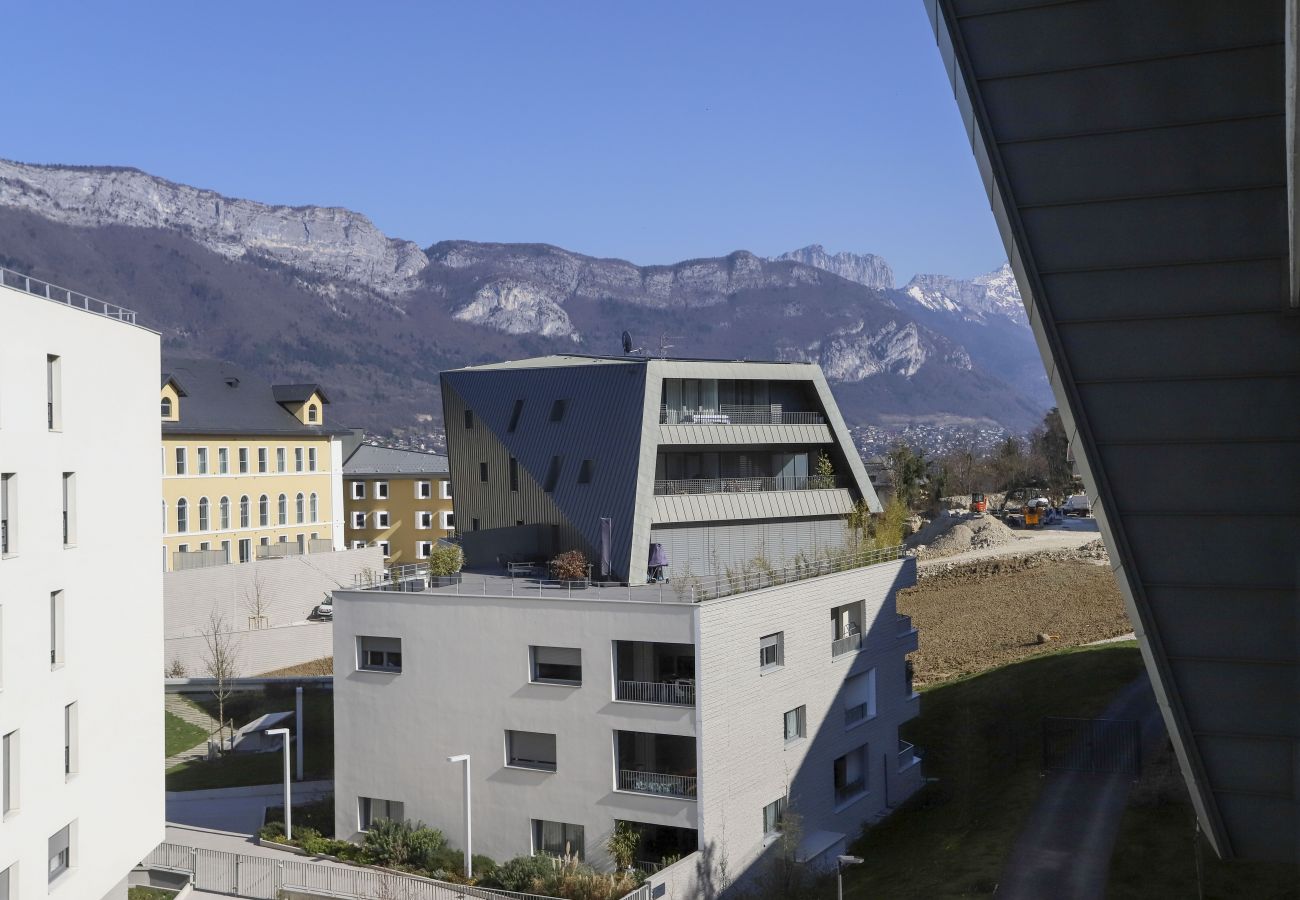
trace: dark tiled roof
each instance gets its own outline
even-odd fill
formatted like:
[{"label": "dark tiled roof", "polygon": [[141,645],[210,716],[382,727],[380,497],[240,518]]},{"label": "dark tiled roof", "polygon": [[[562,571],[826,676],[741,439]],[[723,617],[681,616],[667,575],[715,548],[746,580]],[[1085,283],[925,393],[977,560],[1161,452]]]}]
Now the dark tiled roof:
[{"label": "dark tiled roof", "polygon": [[187,392],[171,372],[163,372],[161,375],[161,381],[160,388],[165,386],[170,382],[174,387],[178,395],[182,397],[187,396]]},{"label": "dark tiled roof", "polygon": [[277,397],[276,388],[233,364],[209,360],[172,360],[165,362],[165,368],[174,381],[185,384],[186,399],[180,406],[180,422],[162,422],[162,433],[169,434],[340,435],[350,433],[347,428],[303,424],[283,407]]},{"label": "dark tiled roof", "polygon": [[276,401],[282,403],[304,402],[310,398],[312,394],[318,394],[324,403],[330,402],[323,390],[318,384],[290,384],[273,386],[273,394]]},{"label": "dark tiled roof", "polygon": [[447,456],[419,451],[380,447],[363,444],[344,462],[343,471],[345,476],[372,475],[383,475],[394,477],[425,475],[446,475],[449,471]]}]

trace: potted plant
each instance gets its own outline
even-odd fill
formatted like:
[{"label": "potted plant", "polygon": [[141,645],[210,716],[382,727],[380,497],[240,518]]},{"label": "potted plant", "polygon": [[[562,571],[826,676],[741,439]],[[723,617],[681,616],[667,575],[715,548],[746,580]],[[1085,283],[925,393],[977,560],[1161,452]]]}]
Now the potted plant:
[{"label": "potted plant", "polygon": [[441,587],[460,583],[462,578],[461,571],[464,561],[463,552],[460,547],[453,544],[439,542],[432,547],[428,561],[430,587]]},{"label": "potted plant", "polygon": [[571,586],[579,586],[584,587],[589,584],[591,566],[585,554],[576,549],[561,553],[550,561],[551,576],[554,580],[571,583]]}]

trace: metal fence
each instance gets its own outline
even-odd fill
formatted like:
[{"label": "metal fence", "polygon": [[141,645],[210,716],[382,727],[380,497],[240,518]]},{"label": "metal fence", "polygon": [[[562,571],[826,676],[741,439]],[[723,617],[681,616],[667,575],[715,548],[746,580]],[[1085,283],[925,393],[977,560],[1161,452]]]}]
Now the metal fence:
[{"label": "metal fence", "polygon": [[1141,771],[1141,741],[1139,724],[1136,720],[1045,717],[1042,722],[1043,754],[1043,766],[1046,771],[1071,771],[1095,773],[1119,773],[1136,777]]},{"label": "metal fence", "polygon": [[654,494],[663,496],[725,493],[749,493],[832,489],[844,486],[842,482],[830,475],[788,475],[784,476],[760,476],[750,477],[736,476],[658,480],[654,481]]},{"label": "metal fence", "polygon": [[225,549],[210,550],[197,550],[173,553],[173,571],[180,571],[229,564],[229,554]]},{"label": "metal fence", "polygon": [[855,652],[860,649],[862,642],[862,634],[857,632],[832,641],[831,647],[832,657],[837,657],[846,653]]},{"label": "metal fence", "polygon": [[141,864],[147,868],[177,872],[191,876],[196,889],[256,900],[278,900],[281,891],[294,891],[346,900],[497,900],[560,900],[542,895],[454,884],[379,869],[317,862],[293,857],[281,859],[162,843]]},{"label": "metal fence", "polygon": [[255,558],[259,560],[303,555],[304,548],[295,542],[282,541],[255,546]]},{"label": "metal fence", "polygon": [[618,789],[628,791],[686,798],[696,797],[696,778],[691,776],[657,773],[620,769],[618,773]]},{"label": "metal fence", "polygon": [[0,281],[6,286],[95,314],[133,324],[137,321],[135,311],[30,277],[6,268],[0,267]]},{"label": "metal fence", "polygon": [[692,706],[695,702],[695,691],[694,684],[679,681],[673,682],[653,682],[618,680],[616,684],[616,700],[623,701],[671,705]]}]

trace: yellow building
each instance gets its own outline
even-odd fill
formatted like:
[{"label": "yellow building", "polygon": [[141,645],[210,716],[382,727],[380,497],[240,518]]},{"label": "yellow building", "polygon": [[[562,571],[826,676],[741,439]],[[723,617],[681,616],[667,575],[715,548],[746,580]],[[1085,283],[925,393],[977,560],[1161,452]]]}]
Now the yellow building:
[{"label": "yellow building", "polygon": [[434,542],[453,533],[455,527],[447,457],[424,452],[386,448],[362,444],[348,457],[343,467],[347,547],[357,548],[373,544],[382,548],[387,565],[404,565],[427,559]]},{"label": "yellow building", "polygon": [[164,566],[168,570],[278,556],[343,549],[342,456],[341,439],[349,430],[327,425],[328,396],[315,384],[271,385],[230,364],[212,361],[176,361],[161,376],[161,404]]}]

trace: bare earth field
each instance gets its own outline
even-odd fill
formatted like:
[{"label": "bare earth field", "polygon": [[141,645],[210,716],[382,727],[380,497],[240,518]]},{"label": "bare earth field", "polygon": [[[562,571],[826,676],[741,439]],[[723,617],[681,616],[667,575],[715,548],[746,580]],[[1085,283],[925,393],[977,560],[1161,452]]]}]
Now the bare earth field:
[{"label": "bare earth field", "polygon": [[[1095,561],[1062,559],[1060,553],[985,559],[965,565],[924,572],[918,585],[898,593],[898,611],[911,617],[920,634],[920,648],[913,656],[915,684],[928,684],[979,672],[1048,650],[1090,643],[1132,632],[1111,568]],[[1052,636],[1046,644],[1038,642],[1040,633]]]}]

